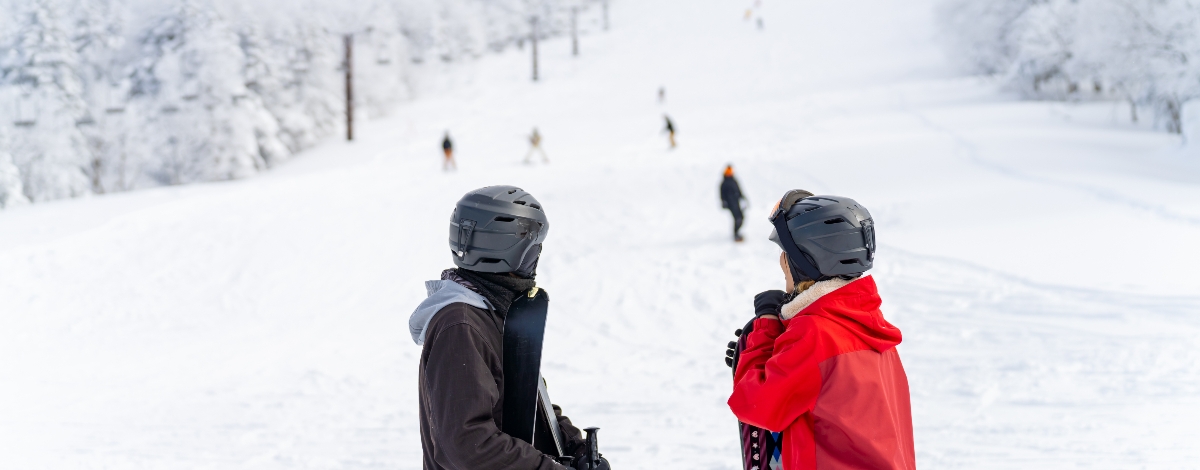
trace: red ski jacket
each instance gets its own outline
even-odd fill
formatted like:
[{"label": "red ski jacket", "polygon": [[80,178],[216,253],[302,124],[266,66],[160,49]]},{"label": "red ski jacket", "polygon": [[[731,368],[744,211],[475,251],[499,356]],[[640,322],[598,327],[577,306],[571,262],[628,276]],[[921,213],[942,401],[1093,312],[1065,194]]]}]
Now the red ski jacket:
[{"label": "red ski jacket", "polygon": [[740,421],[782,434],[781,460],[784,470],[827,469],[915,469],[915,461],[908,382],[895,346],[901,342],[901,332],[882,317],[880,299],[873,279],[867,276],[848,283],[839,279],[815,284],[783,308],[783,320],[757,319],[738,362],[733,393],[727,404]]}]

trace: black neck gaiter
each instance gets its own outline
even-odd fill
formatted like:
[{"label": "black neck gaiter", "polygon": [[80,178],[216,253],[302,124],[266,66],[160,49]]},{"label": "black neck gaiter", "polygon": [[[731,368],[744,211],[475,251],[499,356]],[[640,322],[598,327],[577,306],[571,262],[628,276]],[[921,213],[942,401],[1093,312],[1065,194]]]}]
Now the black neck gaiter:
[{"label": "black neck gaiter", "polygon": [[511,276],[506,273],[501,274],[477,272],[465,269],[459,268],[454,270],[458,276],[470,283],[474,290],[486,298],[498,315],[502,318],[506,316],[512,304],[518,296],[524,294],[536,285],[535,279],[525,279]]}]

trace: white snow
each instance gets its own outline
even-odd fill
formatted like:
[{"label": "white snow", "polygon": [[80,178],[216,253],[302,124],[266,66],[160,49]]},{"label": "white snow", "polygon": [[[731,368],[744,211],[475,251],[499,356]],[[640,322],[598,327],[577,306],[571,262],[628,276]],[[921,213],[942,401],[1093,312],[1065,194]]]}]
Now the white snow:
[{"label": "white snow", "polygon": [[[932,1],[764,2],[762,32],[742,17],[748,0],[641,0],[613,3],[611,33],[583,38],[581,57],[571,58],[569,39],[543,43],[542,82],[530,84],[527,49],[455,65],[427,64],[420,98],[361,128],[357,143],[329,142],[266,175],[245,180],[18,206],[0,213],[0,468],[197,469],[420,468],[415,371],[420,350],[407,335],[406,318],[423,296],[422,282],[449,266],[445,225],[460,194],[490,184],[519,184],[542,200],[553,223],[538,278],[553,298],[544,371],[553,397],[579,425],[600,426],[602,450],[617,468],[739,468],[735,421],[724,404],[731,387],[723,346],[750,315],[753,294],[782,284],[764,215],[777,196],[794,187],[854,197],[873,211],[881,244],[874,276],[881,286],[885,315],[906,333],[901,351],[912,387],[918,464],[923,468],[1196,468],[1195,428],[1200,418],[1200,294],[1193,268],[1200,260],[1200,163],[1180,151],[1180,137],[1121,125],[1122,105],[1017,102],[984,79],[953,77],[933,41]],[[720,171],[732,161],[750,200],[745,244],[733,245],[717,196]],[[522,166],[527,132],[536,125],[552,163]],[[459,173],[442,173],[439,142],[445,129],[457,140]],[[680,147],[670,152],[660,131],[664,112],[678,124]],[[667,104],[656,104],[657,87],[666,86]]]}]

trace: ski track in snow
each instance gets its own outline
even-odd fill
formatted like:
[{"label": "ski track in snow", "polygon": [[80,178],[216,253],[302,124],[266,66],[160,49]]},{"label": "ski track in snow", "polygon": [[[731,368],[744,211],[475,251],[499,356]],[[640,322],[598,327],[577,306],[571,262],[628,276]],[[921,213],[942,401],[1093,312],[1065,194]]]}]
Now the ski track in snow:
[{"label": "ski track in snow", "polygon": [[[601,446],[616,468],[739,468],[735,421],[724,404],[731,387],[723,346],[749,317],[754,293],[779,286],[778,256],[763,219],[774,198],[794,187],[852,196],[874,211],[881,243],[875,275],[888,318],[906,333],[900,349],[911,381],[918,461],[922,468],[1194,468],[1200,455],[1189,430],[1200,417],[1200,292],[1195,285],[1199,172],[1146,170],[1178,142],[1165,134],[1064,119],[1058,104],[1010,102],[984,81],[950,77],[932,41],[931,2],[769,3],[763,32],[741,19],[743,5],[718,0],[614,2],[612,33],[582,38],[583,56],[571,59],[567,40],[544,42],[541,84],[528,84],[526,50],[463,64],[431,64],[419,98],[386,119],[365,123],[355,144],[329,142],[282,169],[255,179],[42,204],[0,212],[0,468],[197,469],[420,468],[415,372],[420,352],[407,335],[406,317],[425,294],[421,283],[449,265],[445,225],[454,202],[466,191],[489,184],[517,184],[539,197],[553,221],[538,279],[552,298],[544,367],[551,394],[578,425],[601,426]],[[750,201],[743,244],[732,244],[716,191],[725,162],[733,162]],[[521,165],[527,132],[536,124],[544,137],[550,165]],[[455,139],[460,173],[440,173],[440,136],[448,128]],[[680,147],[668,152],[661,130],[663,112],[678,122]],[[667,86],[667,104],[654,103],[659,85]]]}]

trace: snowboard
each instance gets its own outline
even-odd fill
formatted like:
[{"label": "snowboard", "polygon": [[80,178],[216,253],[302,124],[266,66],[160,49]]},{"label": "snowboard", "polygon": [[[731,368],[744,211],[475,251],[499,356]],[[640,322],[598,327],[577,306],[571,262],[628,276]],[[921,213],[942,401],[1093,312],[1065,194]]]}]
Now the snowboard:
[{"label": "snowboard", "polygon": [[[738,421],[742,452],[743,470],[782,470],[781,457],[781,434],[780,434]],[[735,378],[741,353],[746,347],[747,338],[753,330],[753,318],[746,326],[733,332],[738,339],[729,343],[725,362],[732,368]]]},{"label": "snowboard", "polygon": [[534,287],[527,294],[514,301],[505,319],[503,341],[504,392],[503,417],[503,432],[531,444],[544,454],[559,458],[564,457],[564,440],[543,379],[540,374],[540,366],[548,308],[548,296],[544,290]]}]

